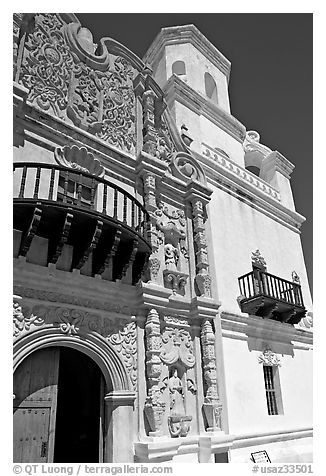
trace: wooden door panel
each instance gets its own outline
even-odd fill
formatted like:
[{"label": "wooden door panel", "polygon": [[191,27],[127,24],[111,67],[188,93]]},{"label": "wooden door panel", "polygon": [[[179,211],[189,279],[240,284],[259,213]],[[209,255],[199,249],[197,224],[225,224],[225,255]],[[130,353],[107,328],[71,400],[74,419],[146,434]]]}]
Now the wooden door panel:
[{"label": "wooden door panel", "polygon": [[55,397],[57,391],[58,375],[58,371],[59,349],[55,348],[48,348],[35,352],[25,359],[15,372],[14,381],[15,406],[17,406],[24,402],[41,401],[46,401],[51,402]]},{"label": "wooden door panel", "polygon": [[51,409],[50,407],[43,408],[41,407],[24,407],[20,408],[14,408],[14,446],[13,461],[16,463],[26,463],[47,462],[48,456],[49,434],[50,415]]},{"label": "wooden door panel", "polygon": [[54,440],[57,398],[59,354],[59,348],[47,348],[35,352],[25,359],[15,372],[14,379],[14,393],[15,397],[14,402],[14,459],[15,462],[53,462]]}]

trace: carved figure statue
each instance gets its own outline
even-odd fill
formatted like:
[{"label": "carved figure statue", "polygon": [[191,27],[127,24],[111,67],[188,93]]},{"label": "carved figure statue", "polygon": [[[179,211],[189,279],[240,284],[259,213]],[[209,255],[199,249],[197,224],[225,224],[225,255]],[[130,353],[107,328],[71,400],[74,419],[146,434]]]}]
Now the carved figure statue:
[{"label": "carved figure statue", "polygon": [[177,248],[176,248],[171,244],[167,244],[164,246],[165,258],[165,263],[168,269],[176,269],[176,268],[178,261],[179,256]]},{"label": "carved figure statue", "polygon": [[170,403],[171,415],[185,415],[183,388],[181,380],[178,376],[177,369],[174,369],[172,375],[169,380],[168,384],[170,393]]}]

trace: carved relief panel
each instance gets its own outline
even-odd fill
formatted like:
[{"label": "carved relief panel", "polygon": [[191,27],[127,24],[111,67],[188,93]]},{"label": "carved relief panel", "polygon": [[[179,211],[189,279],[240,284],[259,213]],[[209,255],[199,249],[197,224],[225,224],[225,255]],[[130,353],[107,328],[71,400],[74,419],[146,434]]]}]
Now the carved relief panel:
[{"label": "carved relief panel", "polygon": [[[91,33],[86,29],[75,23],[65,24],[57,14],[36,14],[34,20],[34,28],[24,39],[23,57],[18,69],[17,80],[29,90],[27,100],[44,110],[87,131],[117,147],[129,151],[134,151],[136,141],[135,134],[135,99],[133,89],[133,81],[136,71],[125,58],[114,55],[109,55],[106,48],[102,56],[96,56],[92,50],[93,42]],[[86,65],[81,51],[87,51],[93,60]]]},{"label": "carved relief panel", "polygon": [[195,403],[189,404],[197,390],[197,386],[194,372],[195,358],[191,328],[187,320],[174,316],[164,316],[164,321],[161,321],[156,310],[152,309],[149,313],[146,323],[146,357],[147,379],[147,397],[144,409],[147,420],[150,427],[149,436],[160,436],[169,431],[171,437],[186,436],[190,430],[190,423],[192,419],[192,412],[189,408],[194,408]]},{"label": "carved relief panel", "polygon": [[72,336],[80,336],[92,332],[96,332],[106,339],[109,344],[114,348],[124,364],[128,373],[134,389],[137,389],[137,339],[136,322],[122,318],[118,319],[111,319],[100,314],[91,312],[77,308],[66,307],[44,304],[26,304],[21,296],[14,295],[13,300],[13,332],[14,340],[19,338],[24,334],[34,331],[43,326],[58,328],[63,335]]}]

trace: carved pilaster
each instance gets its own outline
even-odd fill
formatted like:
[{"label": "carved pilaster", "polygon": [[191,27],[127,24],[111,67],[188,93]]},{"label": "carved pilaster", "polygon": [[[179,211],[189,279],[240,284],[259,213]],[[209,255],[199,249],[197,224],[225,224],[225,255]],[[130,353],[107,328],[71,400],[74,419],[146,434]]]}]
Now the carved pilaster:
[{"label": "carved pilaster", "polygon": [[197,198],[191,201],[193,217],[194,235],[196,262],[197,274],[195,280],[200,294],[211,298],[211,278],[208,272],[208,266],[207,246],[204,221],[204,205],[202,201]]},{"label": "carved pilaster", "polygon": [[144,197],[146,210],[150,213],[150,212],[154,212],[157,208],[156,197],[156,179],[155,175],[148,172],[143,173],[144,191]]},{"label": "carved pilaster", "polygon": [[143,150],[148,153],[155,156],[156,150],[156,143],[155,120],[155,93],[151,90],[149,90],[144,92],[142,99],[143,103],[143,135],[144,133],[143,142]]},{"label": "carved pilaster", "polygon": [[[146,171],[142,175],[144,186],[144,201],[146,210],[151,214],[157,209],[156,196],[156,179],[155,175]],[[158,231],[155,222],[152,220],[150,220],[148,227],[147,235],[151,245],[153,253],[156,253],[158,250]]]},{"label": "carved pilaster", "polygon": [[208,426],[207,431],[213,431],[220,430],[221,428],[220,418],[222,409],[222,405],[219,400],[217,380],[216,360],[215,351],[215,337],[211,322],[209,319],[203,321],[201,329],[201,336],[202,352],[204,376],[206,387],[203,408]]},{"label": "carved pilaster", "polygon": [[147,381],[147,396],[144,409],[147,420],[151,430],[149,434],[152,436],[160,436],[162,421],[165,410],[165,404],[161,397],[161,392],[159,386],[160,378],[162,369],[162,365],[160,357],[161,349],[161,340],[159,316],[156,310],[152,309],[149,313],[147,318],[145,327],[146,339],[146,359]]}]

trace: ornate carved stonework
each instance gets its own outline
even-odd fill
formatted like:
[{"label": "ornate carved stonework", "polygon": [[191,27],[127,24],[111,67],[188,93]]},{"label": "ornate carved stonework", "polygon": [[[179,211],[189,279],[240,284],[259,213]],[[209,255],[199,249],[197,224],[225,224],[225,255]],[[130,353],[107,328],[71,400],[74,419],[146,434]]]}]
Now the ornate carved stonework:
[{"label": "ornate carved stonework", "polygon": [[179,250],[187,260],[189,257],[186,242],[186,222],[185,215],[183,210],[174,210],[171,212],[168,207],[161,202],[159,202],[155,211],[151,216],[159,231],[163,234],[165,246],[165,253],[166,265],[171,265],[172,263],[174,270],[177,265],[179,257]]},{"label": "ornate carved stonework", "polygon": [[184,290],[187,282],[188,275],[184,273],[180,273],[180,272],[167,269],[163,271],[163,275],[165,287],[173,289],[172,290],[174,295],[175,294],[184,294]]},{"label": "ornate carved stonework", "polygon": [[313,329],[313,312],[311,311],[309,311],[305,317],[301,319],[301,320],[298,325],[300,327],[305,330],[309,330],[312,331]]},{"label": "ornate carved stonework", "polygon": [[103,167],[98,159],[95,159],[92,153],[88,152],[86,148],[84,147],[79,148],[78,146],[74,145],[72,146],[65,146],[61,148],[56,148],[54,152],[54,156],[58,164],[65,167],[73,169],[77,171],[86,172],[99,177],[103,177],[105,172]]},{"label": "ornate carved stonework", "polygon": [[44,322],[43,318],[39,316],[32,313],[25,312],[25,316],[22,309],[21,302],[22,297],[15,295],[13,297],[13,336],[17,337],[24,331],[30,331],[33,326],[37,327],[42,326]]},{"label": "ornate carved stonework", "polygon": [[252,256],[251,258],[253,266],[255,266],[262,269],[266,271],[267,268],[265,259],[262,256],[259,250],[258,249],[254,252],[252,252]]},{"label": "ornate carved stonework", "polygon": [[195,159],[191,155],[184,152],[178,152],[173,155],[170,164],[171,172],[172,170],[173,175],[185,181],[190,181],[195,180],[205,184],[205,176],[203,171]]},{"label": "ornate carved stonework", "polygon": [[14,337],[18,338],[23,331],[33,331],[33,326],[38,327],[46,325],[51,325],[60,329],[62,333],[71,336],[76,336],[86,332],[96,332],[103,336],[115,349],[123,362],[127,370],[135,390],[137,386],[137,335],[135,322],[128,322],[124,319],[109,319],[97,314],[79,309],[37,304],[30,309],[28,306],[24,306],[24,312],[20,302],[22,298],[18,296],[14,296],[14,313],[13,317],[14,327]]},{"label": "ornate carved stonework", "polygon": [[192,339],[190,333],[187,329],[174,328],[167,325],[164,330],[162,336],[162,350],[160,354],[160,357],[163,362],[168,365],[171,365],[175,363],[179,360],[186,368],[190,368],[194,366],[195,362],[195,358]]},{"label": "ornate carved stonework", "polygon": [[258,362],[261,364],[268,366],[281,366],[280,358],[270,349],[266,349],[265,351],[258,356]]},{"label": "ornate carved stonework", "polygon": [[107,312],[109,311],[127,316],[133,315],[133,309],[125,304],[121,304],[106,300],[102,300],[87,298],[80,295],[76,296],[71,294],[63,294],[58,292],[18,286],[15,292],[19,292],[23,297],[38,299],[44,301],[58,302],[63,303],[80,306],[82,307],[102,310]]},{"label": "ornate carved stonework", "polygon": [[143,93],[142,99],[143,103],[143,150],[148,153],[154,156],[156,155],[156,147],[157,137],[155,129],[155,116],[154,112],[155,102],[155,94],[152,90],[148,90]]},{"label": "ornate carved stonework", "polygon": [[106,338],[114,347],[116,351],[122,359],[129,374],[134,389],[136,390],[137,386],[137,339],[136,322],[131,322],[124,325],[123,329],[120,329]]},{"label": "ornate carved stonework", "polygon": [[155,281],[158,275],[160,267],[161,264],[159,259],[158,258],[154,256],[149,259],[149,265],[150,275],[150,279]]},{"label": "ornate carved stonework", "polygon": [[207,274],[197,274],[195,278],[195,280],[201,295],[207,296],[210,297],[211,295],[211,276]]},{"label": "ornate carved stonework", "polygon": [[293,270],[291,275],[293,283],[300,285],[300,278],[298,274],[297,274],[295,270]]},{"label": "ornate carved stonework", "polygon": [[[111,55],[111,61],[101,62],[99,57],[98,62],[102,70],[92,68],[84,63],[81,59],[79,46],[85,47],[85,35],[80,34],[75,37],[75,42],[67,43],[67,29],[79,31],[81,27],[72,23],[66,26],[57,14],[37,14],[35,18],[35,28],[25,42],[24,58],[19,77],[19,82],[29,89],[28,100],[42,109],[67,121],[72,121],[75,125],[120,148],[129,151],[133,151],[135,144],[135,101],[132,82],[134,74],[134,70],[124,58]],[[96,56],[93,54],[94,67],[96,63]],[[111,68],[105,70],[105,64]]]},{"label": "ornate carved stonework", "polygon": [[215,350],[215,337],[210,319],[203,320],[201,331],[201,340],[204,375],[206,386],[203,408],[208,426],[207,431],[214,431],[222,429],[220,419],[222,409],[222,405],[219,399],[217,381],[216,361]]},{"label": "ornate carved stonework", "polygon": [[171,157],[174,152],[176,152],[176,148],[169,129],[162,115],[159,121],[159,124],[156,124],[156,149],[155,156],[164,162],[171,163]]},{"label": "ornate carved stonework", "polygon": [[85,312],[75,309],[57,308],[54,314],[55,314],[54,318],[59,324],[60,329],[64,334],[71,335],[76,335],[79,331],[85,317]]},{"label": "ornate carved stonework", "polygon": [[150,428],[150,435],[155,436],[161,436],[161,427],[165,410],[165,403],[162,399],[160,384],[162,365],[160,358],[161,348],[162,342],[161,344],[160,323],[159,316],[156,310],[152,309],[148,314],[145,327],[146,339],[146,359],[147,381],[147,396],[144,407],[144,411]]},{"label": "ornate carved stonework", "polygon": [[211,297],[211,278],[208,272],[209,267],[207,253],[207,246],[205,229],[204,218],[204,203],[199,199],[196,198],[191,201],[193,217],[195,251],[197,272],[195,280],[200,295]]},{"label": "ornate carved stonework", "polygon": [[165,315],[164,317],[164,321],[168,324],[175,325],[173,326],[180,327],[190,327],[189,323],[187,319],[169,315]]},{"label": "ornate carved stonework", "polygon": [[246,133],[246,137],[244,141],[243,146],[245,152],[259,152],[261,153],[263,157],[265,157],[272,152],[272,150],[266,146],[260,143],[260,136],[258,132],[254,131],[247,131]]}]

